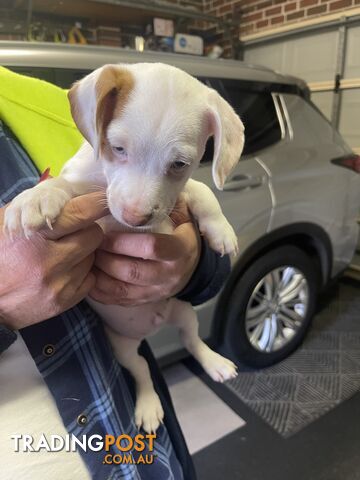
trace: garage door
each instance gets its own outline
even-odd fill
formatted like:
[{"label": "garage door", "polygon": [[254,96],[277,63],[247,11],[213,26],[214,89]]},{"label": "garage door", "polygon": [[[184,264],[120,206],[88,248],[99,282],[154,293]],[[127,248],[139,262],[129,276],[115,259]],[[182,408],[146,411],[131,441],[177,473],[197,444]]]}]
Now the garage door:
[{"label": "garage door", "polygon": [[[287,39],[275,40],[252,45],[245,45],[244,60],[251,63],[262,64],[282,73],[300,77],[307,81],[312,93],[312,100],[324,114],[340,131],[350,146],[360,153],[360,131],[359,127],[360,119],[360,26],[356,25],[348,28],[344,26],[330,30],[299,34]],[[339,81],[336,81],[336,74],[340,74]]]}]

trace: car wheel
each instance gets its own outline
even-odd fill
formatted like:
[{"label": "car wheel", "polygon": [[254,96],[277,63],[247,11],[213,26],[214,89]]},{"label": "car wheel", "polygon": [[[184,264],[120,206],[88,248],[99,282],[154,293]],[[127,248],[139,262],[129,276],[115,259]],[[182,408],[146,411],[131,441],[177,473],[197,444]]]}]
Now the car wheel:
[{"label": "car wheel", "polygon": [[240,277],[230,297],[225,334],[225,340],[234,355],[242,362],[251,366],[262,367],[268,366],[281,360],[290,354],[303,340],[314,313],[318,289],[318,271],[317,264],[302,250],[294,246],[282,246],[268,252],[254,261]]}]

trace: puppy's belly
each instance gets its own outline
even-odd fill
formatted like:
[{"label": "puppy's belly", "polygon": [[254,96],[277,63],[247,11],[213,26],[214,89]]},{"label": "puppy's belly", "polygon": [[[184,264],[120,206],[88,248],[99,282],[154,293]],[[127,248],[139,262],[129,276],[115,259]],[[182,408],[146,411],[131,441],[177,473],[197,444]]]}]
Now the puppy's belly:
[{"label": "puppy's belly", "polygon": [[132,307],[125,307],[114,305],[105,305],[87,297],[88,302],[91,306],[102,318],[105,323],[113,330],[122,336],[140,340],[148,336],[156,333],[164,324],[168,322],[170,312],[172,307],[173,299],[170,299],[154,303]]},{"label": "puppy's belly", "polygon": [[[87,300],[92,307],[102,318],[105,323],[113,330],[124,337],[136,339],[140,340],[148,336],[156,333],[168,320],[174,299],[170,299],[162,301],[144,305],[132,307],[124,307],[116,305],[104,305],[88,297]],[[111,214],[97,221],[105,233],[115,231],[123,232],[134,231],[138,232],[142,229],[133,229],[126,227],[115,220]],[[158,233],[163,233],[170,234],[174,231],[170,220],[165,220],[160,224],[155,226],[151,231]]]}]

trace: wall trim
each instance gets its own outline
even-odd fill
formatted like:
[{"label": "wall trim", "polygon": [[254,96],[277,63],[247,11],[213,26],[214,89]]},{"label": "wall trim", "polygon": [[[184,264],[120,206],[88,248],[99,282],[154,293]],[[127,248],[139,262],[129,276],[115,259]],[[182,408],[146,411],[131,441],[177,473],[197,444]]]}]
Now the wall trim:
[{"label": "wall trim", "polygon": [[360,78],[349,78],[347,79],[341,79],[340,84],[340,89],[355,89],[360,88]]},{"label": "wall trim", "polygon": [[302,30],[319,25],[329,24],[329,27],[336,26],[341,20],[345,20],[353,17],[360,16],[360,7],[356,7],[347,10],[343,10],[332,14],[328,14],[307,20],[295,22],[293,23],[284,25],[280,27],[266,30],[252,34],[242,36],[240,33],[240,39],[242,43],[249,44],[267,40],[277,36],[284,35],[291,32],[294,33],[298,30],[299,34]]},{"label": "wall trim", "polygon": [[335,83],[336,82],[333,80],[329,81],[309,82],[306,83],[312,92],[316,92],[333,91],[334,89]]},{"label": "wall trim", "polygon": [[[320,92],[333,91],[335,87],[335,79],[330,81],[325,81],[307,82],[308,86],[312,92]],[[340,81],[339,90],[358,89],[360,88],[360,78],[348,78],[346,79],[341,79]]]}]

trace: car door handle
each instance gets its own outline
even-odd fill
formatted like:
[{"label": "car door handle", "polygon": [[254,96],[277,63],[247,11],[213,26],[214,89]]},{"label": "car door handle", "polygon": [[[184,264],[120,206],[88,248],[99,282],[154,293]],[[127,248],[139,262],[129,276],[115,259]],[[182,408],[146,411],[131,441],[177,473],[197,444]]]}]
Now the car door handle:
[{"label": "car door handle", "polygon": [[226,191],[233,191],[240,190],[248,188],[254,188],[258,187],[262,185],[264,181],[264,176],[236,174],[224,185],[223,190]]}]

